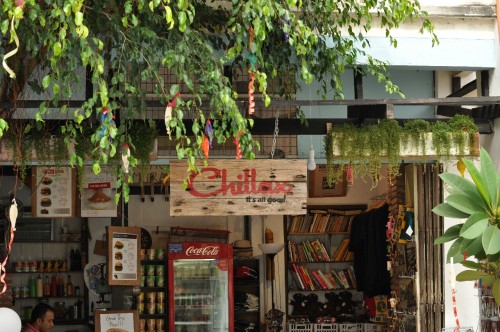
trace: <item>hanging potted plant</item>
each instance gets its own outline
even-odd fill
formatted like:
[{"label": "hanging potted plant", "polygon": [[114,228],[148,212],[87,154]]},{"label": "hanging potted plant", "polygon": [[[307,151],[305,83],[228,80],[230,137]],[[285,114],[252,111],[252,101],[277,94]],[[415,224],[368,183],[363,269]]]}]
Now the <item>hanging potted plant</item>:
[{"label": "hanging potted plant", "polygon": [[[402,127],[395,119],[385,119],[375,124],[364,125],[359,127],[349,124],[335,126],[327,134],[324,139],[329,183],[334,182],[342,175],[348,165],[352,168],[354,176],[368,176],[372,181],[373,186],[376,186],[381,176],[380,171],[383,163],[388,163],[388,177],[397,176],[401,162],[409,155],[413,158],[425,159],[430,157],[434,160],[448,160],[452,155],[459,157],[464,156],[469,143],[474,141],[474,136],[477,131],[474,121],[470,117],[459,115],[448,121],[437,121],[432,124],[424,120],[409,120]],[[339,163],[339,167],[333,167],[334,161]]]},{"label": "hanging potted plant", "polygon": [[[457,281],[468,281],[481,279],[484,285],[492,287],[494,299],[500,304],[500,173],[496,172],[492,159],[485,150],[481,148],[480,155],[480,171],[470,160],[462,160],[473,181],[452,173],[444,173],[439,176],[445,182],[449,194],[443,203],[436,206],[433,210],[438,216],[463,219],[466,221],[448,228],[434,243],[438,244],[453,241],[447,255],[447,261],[461,262],[467,269],[456,276]],[[474,257],[477,261],[467,260],[463,257]]]}]

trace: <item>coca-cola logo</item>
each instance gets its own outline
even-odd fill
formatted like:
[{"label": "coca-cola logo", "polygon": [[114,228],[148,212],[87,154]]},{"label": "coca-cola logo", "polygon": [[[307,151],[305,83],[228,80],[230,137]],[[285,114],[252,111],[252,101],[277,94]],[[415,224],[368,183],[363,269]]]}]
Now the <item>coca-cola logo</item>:
[{"label": "coca-cola logo", "polygon": [[197,247],[191,246],[186,249],[186,256],[214,256],[218,255],[219,251],[219,247],[217,246],[213,246]]}]

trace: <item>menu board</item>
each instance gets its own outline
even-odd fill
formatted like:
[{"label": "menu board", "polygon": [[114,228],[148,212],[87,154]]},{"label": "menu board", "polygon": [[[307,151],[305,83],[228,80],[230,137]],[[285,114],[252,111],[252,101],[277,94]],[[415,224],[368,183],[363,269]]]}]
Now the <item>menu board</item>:
[{"label": "menu board", "polygon": [[96,321],[95,328],[95,332],[132,332],[139,331],[139,327],[138,310],[113,310],[101,311],[97,310],[95,313]]},{"label": "menu board", "polygon": [[116,172],[114,168],[108,167],[101,167],[101,171],[99,174],[95,174],[90,167],[84,167],[81,186],[82,190],[81,201],[81,217],[117,217],[117,206],[114,201],[114,197],[116,193]]},{"label": "menu board", "polygon": [[75,216],[75,201],[74,196],[76,185],[74,171],[71,167],[49,166],[34,166],[32,169],[32,186],[33,190],[32,201],[32,216],[40,218],[67,217],[71,217]]},{"label": "menu board", "polygon": [[140,285],[140,259],[139,252],[141,244],[140,241],[140,228],[134,227],[126,227],[108,226],[107,230],[108,236],[108,276],[108,285]]}]

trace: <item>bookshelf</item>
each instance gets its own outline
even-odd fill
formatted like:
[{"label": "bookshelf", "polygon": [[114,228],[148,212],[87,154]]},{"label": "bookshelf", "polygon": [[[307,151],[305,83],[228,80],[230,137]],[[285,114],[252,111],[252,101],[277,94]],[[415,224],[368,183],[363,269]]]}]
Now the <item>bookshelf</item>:
[{"label": "bookshelf", "polygon": [[[352,222],[355,216],[361,213],[367,208],[363,205],[346,206],[308,207],[308,214],[287,217],[284,223],[286,238],[286,265],[288,269],[286,277],[287,291],[287,317],[297,317],[294,313],[293,303],[297,293],[303,293],[306,298],[310,294],[316,294],[319,302],[323,304],[327,302],[328,293],[352,292],[354,301],[362,300],[362,294],[356,291],[356,283],[353,266],[353,253],[349,251],[350,234]],[[317,316],[324,316],[324,312],[309,312],[306,316],[312,323]]]}]

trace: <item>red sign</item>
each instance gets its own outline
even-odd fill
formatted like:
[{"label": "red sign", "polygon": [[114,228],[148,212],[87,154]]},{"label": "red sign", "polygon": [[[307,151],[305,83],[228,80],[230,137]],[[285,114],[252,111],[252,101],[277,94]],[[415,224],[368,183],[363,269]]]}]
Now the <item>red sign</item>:
[{"label": "red sign", "polygon": [[[293,191],[294,185],[287,182],[269,181],[257,181],[257,171],[255,168],[249,169],[244,169],[242,174],[238,174],[235,181],[227,181],[227,168],[203,167],[199,173],[195,173],[191,175],[187,190],[188,190],[190,194],[196,197],[212,197],[220,194],[225,195],[230,195],[234,196],[238,195],[261,194],[287,194]],[[207,192],[201,192],[196,189],[196,180],[199,175],[205,175],[206,179],[215,179],[220,183],[214,187]]]}]

